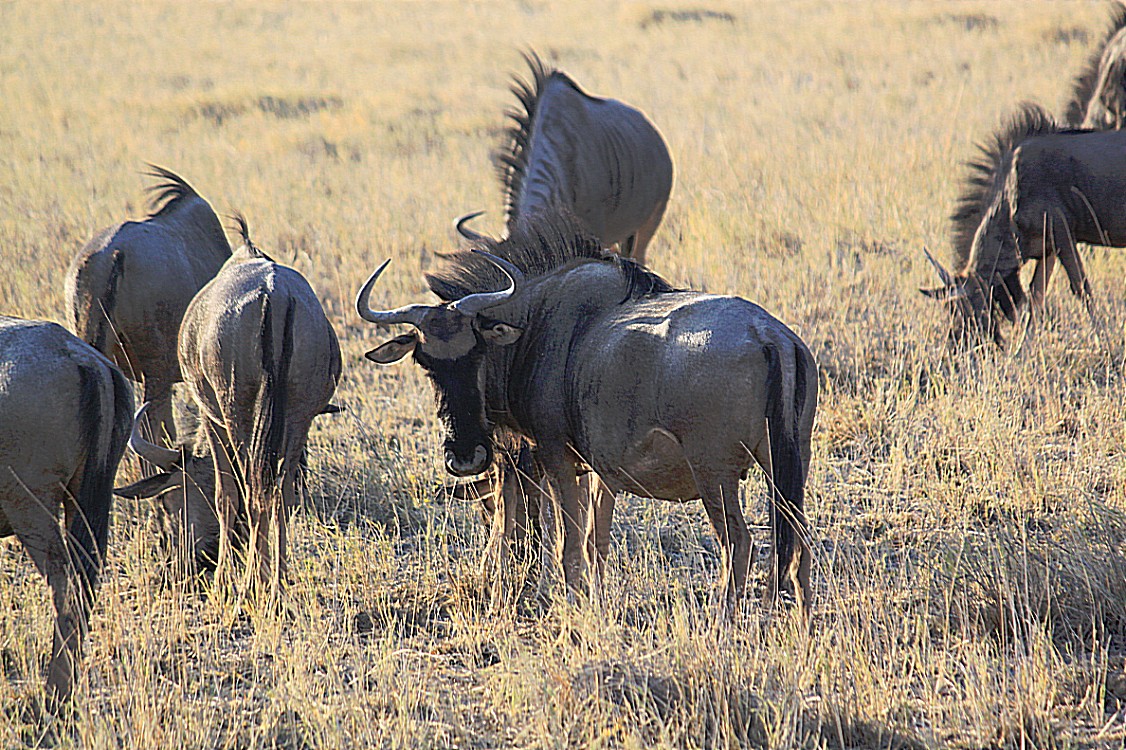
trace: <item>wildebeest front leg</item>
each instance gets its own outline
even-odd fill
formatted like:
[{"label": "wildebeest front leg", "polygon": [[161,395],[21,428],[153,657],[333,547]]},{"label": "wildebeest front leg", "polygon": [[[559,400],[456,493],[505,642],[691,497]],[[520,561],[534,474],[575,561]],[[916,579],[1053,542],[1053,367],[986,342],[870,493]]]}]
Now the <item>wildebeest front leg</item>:
[{"label": "wildebeest front leg", "polygon": [[1043,257],[1036,259],[1031,288],[1031,311],[1034,316],[1042,315],[1046,289],[1054,268],[1056,257],[1054,253],[1047,253]]},{"label": "wildebeest front leg", "polygon": [[585,549],[586,515],[590,498],[583,493],[578,481],[574,460],[555,451],[546,451],[541,448],[538,456],[550,480],[554,494],[555,524],[562,529],[561,562],[569,596],[579,593],[587,594],[586,579],[587,567],[584,553]]},{"label": "wildebeest front leg", "polygon": [[594,596],[600,597],[605,574],[605,562],[608,552],[610,532],[616,497],[592,470],[581,479],[582,491],[589,499],[590,509],[588,517],[587,542],[587,557],[590,562],[594,587]]}]

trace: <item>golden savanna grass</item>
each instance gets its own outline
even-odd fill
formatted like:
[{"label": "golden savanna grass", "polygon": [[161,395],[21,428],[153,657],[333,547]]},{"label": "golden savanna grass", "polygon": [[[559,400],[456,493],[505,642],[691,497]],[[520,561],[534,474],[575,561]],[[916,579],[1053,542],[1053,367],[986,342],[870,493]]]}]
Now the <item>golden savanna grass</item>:
[{"label": "golden savanna grass", "polygon": [[[1100,339],[1061,279],[1052,284],[1047,324],[1020,349],[968,358],[944,356],[942,311],[915,291],[934,282],[920,250],[944,251],[964,158],[1020,100],[1035,99],[1056,112],[1109,14],[1104,2],[592,2],[181,3],[0,2],[0,312],[63,321],[62,272],[96,228],[142,213],[146,161],[178,171],[223,213],[244,212],[257,243],[310,278],[340,336],[346,365],[338,396],[347,414],[320,420],[311,437],[313,506],[295,517],[292,582],[282,614],[247,611],[164,579],[150,504],[117,501],[109,556],[71,721],[35,722],[52,619],[47,590],[16,542],[0,546],[0,744],[88,748],[587,747],[1120,747],[1124,737],[1126,630],[1126,420],[1123,416],[1126,252],[1083,251],[1105,332]],[[605,597],[600,607],[491,608],[478,568],[486,532],[473,507],[444,498],[440,435],[429,386],[411,364],[377,370],[361,354],[387,334],[357,321],[350,300],[375,263],[395,258],[373,301],[390,306],[429,299],[421,273],[454,244],[449,220],[463,211],[488,209],[480,227],[500,231],[502,199],[488,156],[499,140],[508,78],[529,46],[594,92],[634,102],[662,128],[677,165],[673,202],[648,254],[653,268],[678,285],[743,296],[764,305],[803,336],[819,361],[821,395],[807,500],[816,554],[811,634],[752,600],[732,627],[716,627],[711,596],[719,556],[701,507],[628,499],[618,504]],[[745,484],[745,506],[760,550],[767,548],[765,486],[755,476]],[[765,553],[759,553],[753,583],[762,592]],[[136,464],[125,461],[119,481],[135,478]]]}]

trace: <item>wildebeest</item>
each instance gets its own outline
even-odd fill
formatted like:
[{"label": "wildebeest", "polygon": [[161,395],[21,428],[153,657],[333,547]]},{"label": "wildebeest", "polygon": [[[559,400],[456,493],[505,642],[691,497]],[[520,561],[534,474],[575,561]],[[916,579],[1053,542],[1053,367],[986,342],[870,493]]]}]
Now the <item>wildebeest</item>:
[{"label": "wildebeest", "polygon": [[[47,683],[49,698],[55,705],[69,697],[106,549],[114,475],[126,446],[133,404],[130,386],[121,372],[109,360],[57,324],[0,316],[0,537],[16,534],[52,590],[56,619]],[[65,529],[61,529],[57,517],[60,506],[64,511]]]},{"label": "wildebeest", "polygon": [[1075,80],[1071,98],[1065,109],[1064,121],[1076,127],[1092,129],[1120,129],[1126,121],[1126,6],[1119,2],[1115,2],[1108,28],[1080,74]]},{"label": "wildebeest", "polygon": [[1031,287],[1032,310],[1039,309],[1057,257],[1065,269],[1072,292],[1090,306],[1090,289],[1076,246],[1077,242],[1116,247],[1126,246],[1126,131],[1068,130],[1037,105],[1026,103],[983,148],[985,159],[970,164],[972,171],[952,219],[955,274],[951,274],[935,262],[944,286],[923,293],[950,301],[954,320],[949,341],[959,345],[980,334],[1001,344],[997,313],[1012,321],[1027,299],[1018,274],[1025,261],[1037,260]]},{"label": "wildebeest", "polygon": [[185,381],[200,413],[200,427],[193,441],[180,450],[165,449],[147,441],[135,430],[129,444],[165,472],[117,491],[124,496],[152,496],[172,490],[171,503],[165,505],[190,540],[196,563],[222,570],[243,538],[249,536],[250,580],[276,591],[286,573],[286,523],[296,501],[298,475],[311,422],[316,415],[332,409],[329,405],[342,369],[338,339],[309,283],[296,271],[273,262],[251,242],[245,220],[237,218],[243,244],[190,303],[180,330],[178,353]]},{"label": "wildebeest", "polygon": [[[508,232],[520,221],[538,214],[568,213],[574,216],[607,248],[618,245],[622,254],[644,264],[646,249],[661,222],[673,184],[673,164],[662,136],[642,112],[620,101],[589,96],[566,73],[546,66],[534,52],[524,54],[532,75],[531,83],[514,77],[512,89],[523,109],[506,113],[514,124],[506,132],[508,141],[493,155],[504,189]],[[476,213],[458,219],[457,230],[471,241],[481,237],[463,226]]]},{"label": "wildebeest", "polygon": [[172,385],[183,380],[176,353],[176,340],[185,309],[194,296],[217,272],[232,252],[220,223],[210,205],[181,177],[156,165],[149,174],[164,181],[152,187],[151,213],[143,221],[127,221],[101,230],[80,250],[66,274],[66,294],[69,319],[75,334],[111,358],[129,376],[144,383],[144,400],[152,403],[152,434],[175,440],[172,404]]},{"label": "wildebeest", "polygon": [[[415,328],[368,352],[367,358],[386,365],[410,354],[432,380],[446,432],[446,469],[457,476],[481,472],[491,461],[493,428],[499,425],[531,439],[551,485],[563,530],[562,564],[569,590],[581,590],[590,549],[586,529],[590,513],[576,479],[582,463],[589,465],[612,490],[671,500],[702,499],[724,554],[723,603],[730,613],[744,592],[751,545],[738,494],[740,479],[756,461],[771,478],[775,560],[767,595],[773,600],[780,587],[790,592],[803,611],[809,602],[810,556],[803,505],[811,432],[817,397],[817,376],[813,357],[801,339],[759,307],[739,298],[680,291],[629,259],[603,255],[601,244],[561,219],[517,226],[506,240],[479,243],[488,254],[463,252],[452,255],[444,269],[426,278],[438,297],[458,300],[440,305],[416,304],[381,313],[370,308],[369,295],[386,262],[363,285],[356,302],[359,315],[371,323],[406,323]],[[604,548],[608,535],[608,515],[594,532],[597,545]],[[493,292],[504,280],[494,263],[503,268],[509,288]]]}]

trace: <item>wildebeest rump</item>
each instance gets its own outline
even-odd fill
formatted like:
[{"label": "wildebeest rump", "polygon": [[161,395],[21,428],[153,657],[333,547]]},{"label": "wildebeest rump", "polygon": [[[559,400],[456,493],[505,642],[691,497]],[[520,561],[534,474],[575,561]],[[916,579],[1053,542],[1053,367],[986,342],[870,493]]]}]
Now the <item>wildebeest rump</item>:
[{"label": "wildebeest rump", "polygon": [[296,485],[310,425],[315,416],[327,410],[342,368],[338,340],[312,288],[299,272],[273,262],[252,244],[244,220],[238,219],[243,245],[189,305],[179,334],[179,357],[185,380],[200,412],[200,428],[189,450],[167,450],[146,442],[135,431],[131,444],[166,472],[117,492],[129,496],[150,496],[173,489],[176,499],[172,508],[193,544],[196,562],[224,568],[239,540],[248,535],[251,579],[276,591],[286,573],[286,523],[296,503]]},{"label": "wildebeest rump", "polygon": [[[664,280],[627,259],[602,256],[601,244],[562,221],[519,226],[504,241],[483,243],[496,261],[477,253],[456,253],[445,270],[427,277],[439,297],[459,299],[444,305],[412,305],[389,312],[372,311],[367,300],[383,265],[366,283],[357,298],[357,311],[369,322],[411,324],[415,329],[367,353],[371,360],[388,364],[410,354],[432,380],[447,429],[446,466],[452,474],[480,472],[490,460],[492,430],[497,424],[531,439],[552,486],[563,528],[562,569],[570,589],[582,588],[588,511],[576,480],[581,461],[591,466],[612,490],[671,500],[702,499],[724,554],[723,600],[729,612],[743,595],[749,563],[750,539],[738,498],[739,480],[756,461],[771,478],[775,557],[768,594],[773,599],[780,586],[792,594],[803,609],[809,602],[810,557],[803,505],[817,387],[816,365],[805,343],[765,311],[743,299],[673,290]],[[488,292],[504,282],[493,262],[502,263],[510,280],[508,291]],[[594,531],[604,541],[609,528]]]},{"label": "wildebeest rump", "polygon": [[1064,121],[1072,126],[1093,129],[1119,129],[1126,123],[1126,5],[1114,1],[1110,23],[1099,44],[1095,46],[1088,61],[1074,82],[1072,94],[1064,112]]},{"label": "wildebeest rump", "polygon": [[172,404],[172,385],[182,379],[176,352],[177,335],[186,308],[197,292],[216,274],[231,252],[221,225],[210,205],[182,178],[168,170],[153,165],[151,175],[164,181],[153,186],[152,212],[144,221],[129,221],[101,230],[85,245],[72,262],[66,277],[67,310],[74,333],[116,362],[128,376],[144,383],[144,400],[152,403],[152,433],[158,437],[175,438]]},{"label": "wildebeest rump", "polygon": [[1072,292],[1089,304],[1090,288],[1077,251],[1077,242],[1116,247],[1126,246],[1126,131],[1067,130],[1037,105],[1025,104],[1001,129],[990,146],[982,147],[988,158],[970,165],[973,171],[953,218],[954,274],[938,267],[944,286],[924,293],[951,302],[954,320],[950,341],[960,343],[980,334],[1001,344],[998,313],[1011,321],[1026,300],[1019,276],[1020,267],[1029,260],[1037,260],[1031,291],[1032,309],[1039,309],[1057,257],[1065,269]]},{"label": "wildebeest rump", "polygon": [[[622,254],[644,264],[646,249],[661,221],[673,186],[673,163],[661,134],[642,112],[617,100],[590,96],[562,71],[547,67],[533,52],[524,55],[533,77],[530,83],[515,77],[512,88],[523,109],[507,112],[514,125],[507,130],[507,141],[493,156],[504,188],[507,229],[538,214],[551,215],[562,212],[573,215],[607,248],[618,245]],[[463,228],[463,222],[477,213],[458,221],[458,231],[471,240],[481,236]]]},{"label": "wildebeest rump", "polygon": [[[133,404],[130,386],[121,372],[108,359],[56,324],[0,316],[0,536],[17,535],[51,588],[57,617],[47,680],[49,698],[57,703],[70,695],[98,579],[105,557],[115,471],[126,446]],[[57,517],[60,506],[64,511],[65,529],[61,529]]]}]

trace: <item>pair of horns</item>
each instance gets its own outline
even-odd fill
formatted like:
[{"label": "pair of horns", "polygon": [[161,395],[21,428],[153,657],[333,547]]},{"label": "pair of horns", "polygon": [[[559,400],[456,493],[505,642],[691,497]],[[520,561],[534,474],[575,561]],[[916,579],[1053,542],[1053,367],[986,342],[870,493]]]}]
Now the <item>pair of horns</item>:
[{"label": "pair of horns", "polygon": [[[419,327],[425,314],[434,308],[428,305],[412,304],[392,310],[378,311],[372,309],[369,302],[370,294],[375,283],[390,262],[388,258],[369,278],[356,297],[356,309],[361,318],[369,322],[382,324],[405,323]],[[482,250],[476,249],[472,251],[484,256],[501,270],[509,280],[509,288],[494,292],[484,292],[468,295],[454,303],[452,307],[462,313],[471,316],[503,303],[513,296],[524,279],[524,273],[509,261]]]}]

